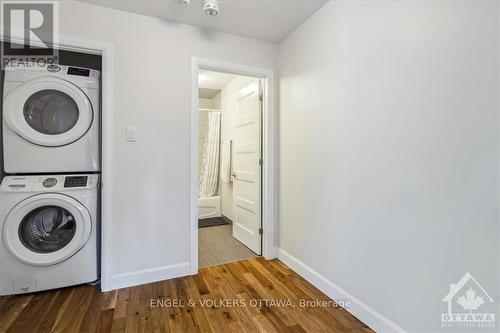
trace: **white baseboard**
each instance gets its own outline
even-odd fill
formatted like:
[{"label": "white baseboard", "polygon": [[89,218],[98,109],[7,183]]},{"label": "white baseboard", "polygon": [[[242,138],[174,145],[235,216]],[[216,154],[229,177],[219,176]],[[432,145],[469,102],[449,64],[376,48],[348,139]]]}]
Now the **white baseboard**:
[{"label": "white baseboard", "polygon": [[368,326],[377,332],[406,332],[406,331],[390,320],[369,306],[354,297],[349,293],[332,282],[305,264],[282,249],[278,248],[278,258],[283,262],[313,285],[319,289],[328,296],[335,300],[350,300],[351,305],[350,309],[345,309],[352,314]]},{"label": "white baseboard", "polygon": [[110,280],[106,290],[102,291],[107,291],[154,282],[170,279],[178,277],[190,275],[190,262],[185,262],[156,268],[143,270],[120,274],[113,275]]}]

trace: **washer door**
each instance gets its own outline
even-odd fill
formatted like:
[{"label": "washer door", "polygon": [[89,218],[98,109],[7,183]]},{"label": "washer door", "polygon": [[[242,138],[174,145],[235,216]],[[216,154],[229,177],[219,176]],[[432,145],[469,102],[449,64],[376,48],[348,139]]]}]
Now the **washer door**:
[{"label": "washer door", "polygon": [[42,194],[33,196],[23,201],[13,208],[6,218],[3,229],[3,240],[7,249],[15,258],[24,263],[35,266],[47,266],[59,263],[69,258],[78,252],[86,243],[89,239],[92,227],[92,222],[89,212],[80,202],[66,195],[50,193],[52,194]]},{"label": "washer door", "polygon": [[43,77],[27,82],[16,88],[5,97],[4,112],[4,117],[7,124],[11,129],[26,140],[37,145],[53,147],[67,145],[80,139],[89,129],[93,120],[93,112],[91,103],[83,91],[73,84],[62,79],[49,77]]}]

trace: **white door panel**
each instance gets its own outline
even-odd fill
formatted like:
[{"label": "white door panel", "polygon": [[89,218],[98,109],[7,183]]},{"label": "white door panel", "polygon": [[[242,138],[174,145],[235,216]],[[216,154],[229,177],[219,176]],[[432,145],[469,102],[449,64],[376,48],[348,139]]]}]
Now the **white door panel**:
[{"label": "white door panel", "polygon": [[237,96],[236,101],[237,106],[234,148],[234,186],[233,190],[234,206],[233,236],[259,255],[261,252],[261,236],[259,232],[261,225],[261,168],[260,164],[261,150],[261,108],[259,80],[256,79],[254,82],[240,91]]}]

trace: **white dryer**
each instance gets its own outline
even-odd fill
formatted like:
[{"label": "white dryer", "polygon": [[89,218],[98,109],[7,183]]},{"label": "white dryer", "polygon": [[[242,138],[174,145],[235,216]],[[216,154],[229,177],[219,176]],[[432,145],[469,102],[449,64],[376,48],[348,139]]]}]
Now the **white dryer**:
[{"label": "white dryer", "polygon": [[36,176],[6,176],[0,186],[0,227],[2,234],[0,240],[0,295],[10,295],[57,288],[90,282],[98,279],[98,199],[99,175]]},{"label": "white dryer", "polygon": [[100,79],[100,71],[82,68],[54,65],[39,67],[18,66],[14,64],[5,68],[3,109],[3,143],[5,172],[14,174],[27,173],[94,172],[100,169],[99,127],[100,119],[100,101],[99,97]]}]

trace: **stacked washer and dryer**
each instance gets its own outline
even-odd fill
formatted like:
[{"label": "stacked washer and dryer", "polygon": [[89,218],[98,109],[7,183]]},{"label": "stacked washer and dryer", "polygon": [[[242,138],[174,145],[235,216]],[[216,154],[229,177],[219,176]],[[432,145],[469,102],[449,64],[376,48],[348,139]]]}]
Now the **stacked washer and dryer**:
[{"label": "stacked washer and dryer", "polygon": [[2,233],[0,241],[0,295],[10,295],[45,290],[96,281],[99,277],[98,250],[100,169],[100,71],[77,67],[53,65],[42,67],[14,66],[6,67],[3,90],[2,137],[5,176],[0,184],[0,228]]}]

